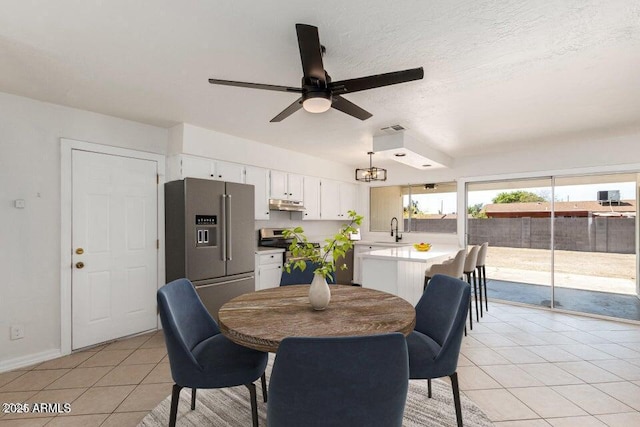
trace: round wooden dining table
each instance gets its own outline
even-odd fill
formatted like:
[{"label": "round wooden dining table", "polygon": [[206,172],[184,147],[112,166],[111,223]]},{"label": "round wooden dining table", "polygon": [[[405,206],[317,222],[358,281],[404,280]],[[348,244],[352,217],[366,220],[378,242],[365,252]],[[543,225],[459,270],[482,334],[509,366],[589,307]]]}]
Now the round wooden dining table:
[{"label": "round wooden dining table", "polygon": [[268,352],[276,352],[281,341],[287,337],[330,337],[368,335],[398,332],[408,335],[414,328],[416,319],[414,307],[404,299],[388,293],[356,286],[330,285],[331,293],[331,301],[325,310],[317,311],[312,308],[308,300],[309,285],[291,285],[267,289],[241,295],[224,304],[220,309],[218,315],[221,332],[235,343],[258,350]]}]

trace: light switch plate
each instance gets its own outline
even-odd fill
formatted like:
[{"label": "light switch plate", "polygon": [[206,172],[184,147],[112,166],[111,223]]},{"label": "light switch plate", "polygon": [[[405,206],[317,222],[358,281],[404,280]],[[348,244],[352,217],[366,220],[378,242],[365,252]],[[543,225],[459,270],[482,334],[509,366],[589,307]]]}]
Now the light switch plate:
[{"label": "light switch plate", "polygon": [[24,338],[25,331],[24,330],[24,325],[22,324],[15,324],[10,326],[10,338],[11,340],[15,340]]},{"label": "light switch plate", "polygon": [[25,207],[25,200],[23,199],[16,199],[14,202],[14,204],[15,208],[20,209],[24,209]]}]

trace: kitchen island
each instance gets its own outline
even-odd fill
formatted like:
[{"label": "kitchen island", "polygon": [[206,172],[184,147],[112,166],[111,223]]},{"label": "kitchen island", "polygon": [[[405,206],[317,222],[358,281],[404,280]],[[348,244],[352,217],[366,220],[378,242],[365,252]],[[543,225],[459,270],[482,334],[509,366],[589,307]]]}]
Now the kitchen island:
[{"label": "kitchen island", "polygon": [[423,292],[423,287],[426,268],[431,264],[440,263],[449,258],[454,256],[460,248],[454,245],[440,244],[434,244],[430,250],[425,252],[419,251],[411,246],[403,246],[380,249],[362,253],[358,255],[361,259],[361,268],[362,286],[390,293],[399,296],[414,305],[418,302]]}]

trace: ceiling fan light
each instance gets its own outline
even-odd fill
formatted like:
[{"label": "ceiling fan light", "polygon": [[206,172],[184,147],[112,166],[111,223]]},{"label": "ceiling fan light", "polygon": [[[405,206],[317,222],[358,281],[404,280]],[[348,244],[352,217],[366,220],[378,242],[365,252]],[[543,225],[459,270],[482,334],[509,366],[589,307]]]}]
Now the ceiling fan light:
[{"label": "ceiling fan light", "polygon": [[303,107],[307,112],[314,113],[321,113],[325,112],[331,108],[331,100],[323,97],[313,97],[303,100]]}]

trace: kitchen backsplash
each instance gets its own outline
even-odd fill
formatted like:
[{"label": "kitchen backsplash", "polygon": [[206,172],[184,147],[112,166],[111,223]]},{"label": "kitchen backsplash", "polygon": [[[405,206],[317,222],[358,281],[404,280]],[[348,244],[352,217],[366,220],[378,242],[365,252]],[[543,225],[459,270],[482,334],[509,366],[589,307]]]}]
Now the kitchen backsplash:
[{"label": "kitchen backsplash", "polygon": [[258,230],[261,228],[291,228],[301,226],[304,230],[305,234],[311,241],[323,243],[324,239],[334,235],[346,221],[333,221],[321,220],[315,221],[311,220],[305,221],[291,218],[299,214],[280,211],[270,211],[270,220],[265,220],[255,221],[255,232],[256,244],[258,239]]}]

